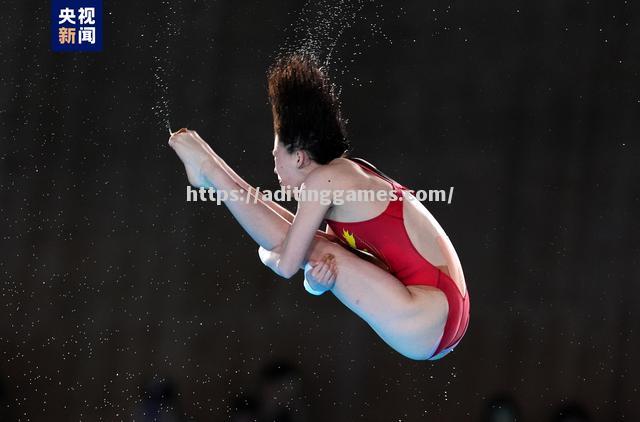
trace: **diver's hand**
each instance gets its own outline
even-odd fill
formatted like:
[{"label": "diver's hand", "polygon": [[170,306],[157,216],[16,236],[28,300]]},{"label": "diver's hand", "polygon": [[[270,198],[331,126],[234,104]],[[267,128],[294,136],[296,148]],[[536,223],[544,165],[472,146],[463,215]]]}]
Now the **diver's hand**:
[{"label": "diver's hand", "polygon": [[203,172],[204,165],[208,162],[213,162],[215,159],[210,148],[203,139],[199,137],[196,132],[183,128],[171,135],[168,142],[182,161],[185,167],[189,181],[193,186],[200,187],[211,187]]},{"label": "diver's hand", "polygon": [[337,276],[337,268],[334,256],[330,254],[326,254],[321,261],[309,261],[309,265],[305,269],[305,287],[311,294],[318,295],[324,293],[324,292],[333,288],[335,284]]}]

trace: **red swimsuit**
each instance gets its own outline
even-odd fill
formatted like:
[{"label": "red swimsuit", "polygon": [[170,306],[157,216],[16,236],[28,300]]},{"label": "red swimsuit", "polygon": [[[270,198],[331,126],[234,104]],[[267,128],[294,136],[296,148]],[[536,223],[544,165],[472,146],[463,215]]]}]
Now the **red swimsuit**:
[{"label": "red swimsuit", "polygon": [[470,304],[468,290],[464,297],[452,279],[425,259],[414,247],[404,227],[403,214],[403,191],[408,189],[389,178],[362,159],[351,159],[367,172],[374,174],[390,183],[398,199],[391,200],[383,213],[369,220],[347,223],[330,220],[325,220],[341,242],[353,248],[366,251],[374,255],[389,267],[391,273],[405,285],[428,285],[440,289],[446,296],[449,306],[449,311],[442,338],[433,356],[439,355],[443,350],[454,348],[467,330],[470,313]]}]

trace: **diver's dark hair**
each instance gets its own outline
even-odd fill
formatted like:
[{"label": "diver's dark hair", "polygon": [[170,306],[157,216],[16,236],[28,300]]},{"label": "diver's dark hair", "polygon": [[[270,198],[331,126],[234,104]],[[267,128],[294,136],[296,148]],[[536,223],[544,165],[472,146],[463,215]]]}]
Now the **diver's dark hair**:
[{"label": "diver's dark hair", "polygon": [[296,53],[279,58],[268,71],[268,92],[273,114],[274,130],[289,153],[299,150],[305,150],[316,163],[325,164],[336,158],[340,157],[350,148],[346,136],[345,123],[341,117],[338,98],[325,70],[319,66],[315,58],[307,54]]}]

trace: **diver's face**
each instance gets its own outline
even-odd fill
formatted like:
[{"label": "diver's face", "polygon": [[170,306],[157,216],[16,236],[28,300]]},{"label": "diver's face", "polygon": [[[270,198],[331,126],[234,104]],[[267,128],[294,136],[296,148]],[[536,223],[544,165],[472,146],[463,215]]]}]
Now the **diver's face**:
[{"label": "diver's face", "polygon": [[303,176],[300,170],[299,165],[301,157],[299,151],[289,153],[284,145],[280,142],[277,133],[274,140],[274,147],[272,153],[274,160],[274,172],[278,177],[280,185],[286,187],[299,187],[303,181]]}]

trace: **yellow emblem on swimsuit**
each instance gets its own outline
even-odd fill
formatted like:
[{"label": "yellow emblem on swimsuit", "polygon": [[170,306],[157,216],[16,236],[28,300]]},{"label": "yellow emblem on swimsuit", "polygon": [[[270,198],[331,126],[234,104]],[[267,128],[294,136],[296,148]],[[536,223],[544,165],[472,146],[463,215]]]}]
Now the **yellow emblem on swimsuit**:
[{"label": "yellow emblem on swimsuit", "polygon": [[366,248],[361,250],[357,248],[355,238],[352,233],[348,232],[347,230],[343,229],[343,237],[347,242],[351,248],[356,249],[360,251],[369,252]]},{"label": "yellow emblem on swimsuit", "polygon": [[343,229],[343,238],[346,240],[350,247],[357,249],[355,239],[353,235],[354,234],[349,233],[347,230]]}]

